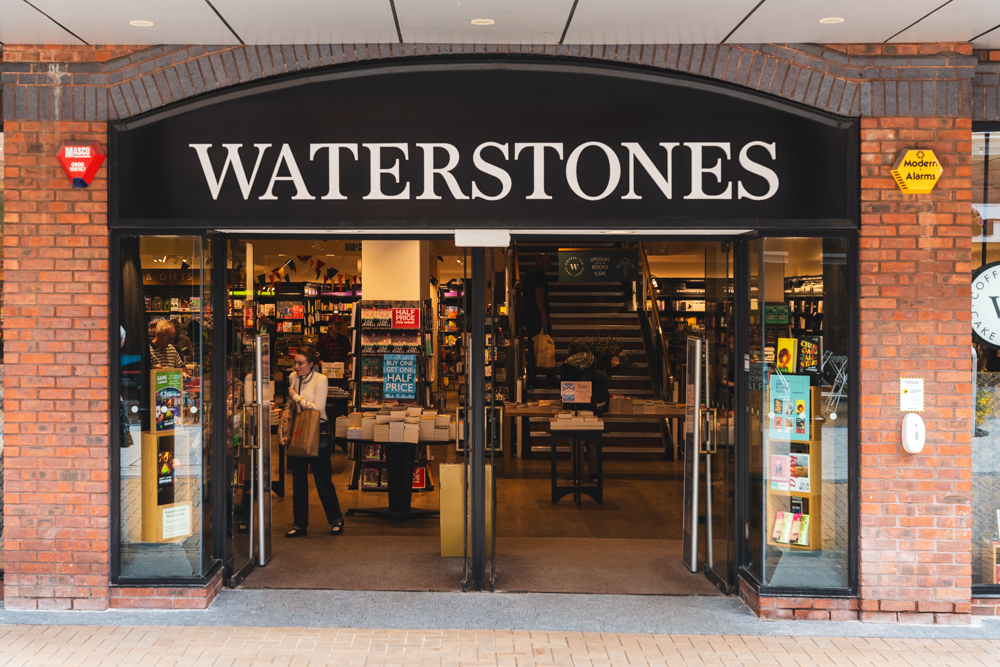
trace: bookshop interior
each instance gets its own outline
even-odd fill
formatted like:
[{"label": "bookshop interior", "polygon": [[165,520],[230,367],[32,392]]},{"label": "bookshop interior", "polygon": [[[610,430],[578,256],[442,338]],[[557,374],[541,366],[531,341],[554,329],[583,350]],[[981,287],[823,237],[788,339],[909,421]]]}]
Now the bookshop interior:
[{"label": "bookshop interior", "polygon": [[[118,581],[204,577],[221,563],[227,585],[255,588],[461,591],[470,541],[468,408],[473,390],[485,392],[485,531],[490,584],[497,591],[711,595],[732,594],[740,568],[763,585],[816,588],[848,587],[848,433],[854,419],[848,399],[848,239],[760,237],[743,241],[661,236],[619,243],[559,236],[517,237],[508,247],[479,250],[484,265],[475,273],[471,253],[452,238],[128,236],[119,236],[117,327],[120,333],[116,552]],[[314,372],[326,379],[324,448],[296,484],[293,470],[307,460],[287,455],[297,436],[310,428],[296,391]],[[473,342],[472,303],[485,303],[484,340]],[[292,499],[308,479],[308,522]],[[321,479],[331,473],[334,497]]]}]

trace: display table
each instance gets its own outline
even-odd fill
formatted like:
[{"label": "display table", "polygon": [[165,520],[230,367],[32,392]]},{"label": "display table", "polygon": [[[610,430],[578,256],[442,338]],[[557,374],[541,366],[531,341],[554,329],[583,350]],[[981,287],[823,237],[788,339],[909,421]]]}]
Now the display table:
[{"label": "display table", "polygon": [[[510,420],[502,430],[502,443],[504,467],[503,474],[506,479],[509,475],[511,460],[511,433],[516,427],[516,419],[524,417],[551,417],[563,410],[561,403],[548,406],[532,406],[512,404],[506,404],[502,406],[501,420]],[[647,421],[655,421],[661,419],[682,419],[685,414],[684,404],[670,405],[654,414],[650,413],[631,414],[627,413],[605,413],[599,416],[605,423]],[[676,457],[676,441],[675,444],[675,459]]]},{"label": "display table", "polygon": [[[380,444],[385,448],[386,468],[388,476],[387,494],[389,503],[388,507],[374,508],[352,508],[347,511],[347,516],[370,516],[389,519],[398,524],[409,519],[440,516],[438,510],[415,509],[411,507],[413,488],[413,478],[417,444],[409,443],[389,442]],[[355,440],[355,447],[360,447],[361,443],[367,441]]]},{"label": "display table", "polygon": [[[587,494],[599,503],[603,503],[603,425],[600,430],[594,428],[573,430],[565,429],[551,429],[551,482],[552,504],[557,503],[562,497],[571,494],[579,507],[582,503],[582,495]],[[557,442],[560,438],[571,440],[572,486],[563,486],[558,484],[557,457]],[[589,440],[594,442],[597,449],[597,480],[595,485],[584,486],[582,481],[583,473],[584,443]]]}]

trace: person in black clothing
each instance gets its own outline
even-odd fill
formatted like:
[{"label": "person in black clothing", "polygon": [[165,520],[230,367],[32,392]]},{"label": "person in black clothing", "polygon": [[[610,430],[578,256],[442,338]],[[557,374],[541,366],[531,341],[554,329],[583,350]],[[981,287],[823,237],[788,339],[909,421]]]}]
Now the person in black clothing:
[{"label": "person in black clothing", "polygon": [[[550,268],[550,258],[544,253],[539,253],[536,258],[535,267],[524,275],[521,280],[522,296],[522,321],[524,332],[528,339],[526,346],[527,357],[526,368],[528,388],[537,386],[537,362],[534,350],[534,337],[543,332],[551,335],[551,328],[549,318],[549,287],[546,273]],[[555,384],[555,368],[545,369],[547,385]]]}]

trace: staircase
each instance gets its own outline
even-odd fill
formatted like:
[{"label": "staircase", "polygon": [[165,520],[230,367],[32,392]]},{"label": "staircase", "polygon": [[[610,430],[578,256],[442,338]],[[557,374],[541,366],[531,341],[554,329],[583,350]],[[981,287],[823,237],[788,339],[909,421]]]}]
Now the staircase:
[{"label": "staircase", "polygon": [[[570,341],[576,337],[584,340],[597,336],[616,336],[624,350],[628,350],[635,363],[625,372],[612,375],[607,386],[612,396],[625,396],[641,399],[653,399],[653,390],[637,312],[630,310],[632,298],[621,283],[587,282],[559,283],[557,266],[558,246],[516,243],[516,249],[521,275],[534,268],[536,254],[543,251],[551,256],[553,269],[548,273],[549,284],[550,320],[556,351],[556,378],[565,359]],[[665,443],[658,423],[653,420],[634,421],[620,418],[607,422],[603,439],[604,457],[609,458],[663,458]],[[533,452],[548,452],[550,447],[547,418],[530,418],[530,435],[524,433]],[[527,400],[560,400],[560,391],[557,383],[553,386],[528,390]],[[608,247],[614,244],[587,244],[587,248]],[[545,371],[539,370],[538,380],[540,384],[545,382]]]}]

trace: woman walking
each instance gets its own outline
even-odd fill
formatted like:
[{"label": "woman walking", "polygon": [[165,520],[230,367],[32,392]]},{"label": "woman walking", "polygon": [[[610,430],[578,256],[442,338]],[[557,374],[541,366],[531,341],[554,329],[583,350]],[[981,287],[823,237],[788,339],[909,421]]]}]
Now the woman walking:
[{"label": "woman walking", "polygon": [[289,466],[291,470],[293,483],[293,528],[285,534],[287,539],[306,536],[309,516],[309,493],[308,470],[311,466],[318,494],[331,527],[331,534],[337,535],[343,532],[344,522],[332,477],[331,457],[332,447],[326,427],[327,420],[326,407],[328,380],[316,367],[319,359],[316,349],[311,345],[298,348],[294,361],[294,373],[289,380],[289,399],[294,415],[305,410],[317,410],[320,414],[319,442],[318,455],[314,457],[289,457]]}]

